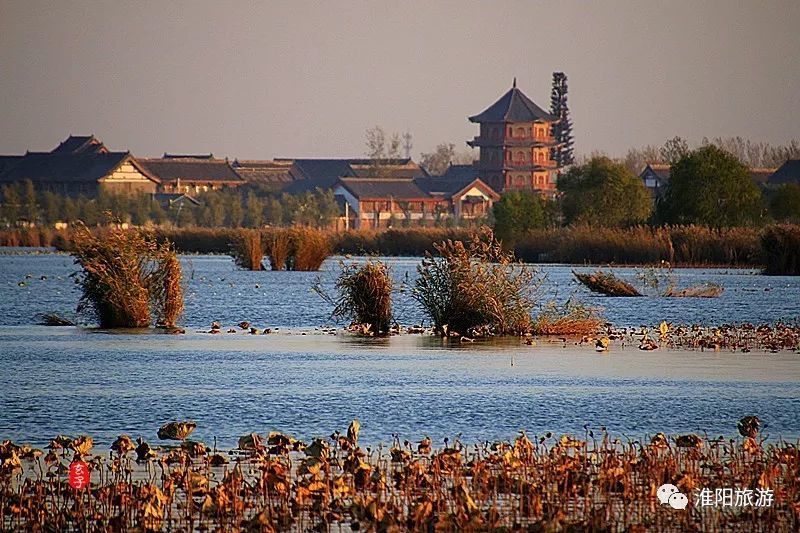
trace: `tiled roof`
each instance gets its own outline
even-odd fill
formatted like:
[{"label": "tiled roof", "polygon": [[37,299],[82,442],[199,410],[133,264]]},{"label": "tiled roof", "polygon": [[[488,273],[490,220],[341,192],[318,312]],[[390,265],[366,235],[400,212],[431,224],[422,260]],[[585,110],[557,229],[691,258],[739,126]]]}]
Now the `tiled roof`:
[{"label": "tiled roof", "polygon": [[131,156],[128,152],[117,152],[95,153],[29,153],[0,175],[0,181],[11,182],[30,180],[34,182],[94,182],[108,175]]},{"label": "tiled roof", "polygon": [[290,172],[295,180],[285,188],[285,192],[292,194],[297,194],[318,189],[331,189],[340,177],[352,177],[356,175],[346,159],[295,159]]},{"label": "tiled roof", "polygon": [[103,143],[92,135],[86,136],[76,136],[70,135],[67,139],[60,143],[56,148],[51,151],[52,154],[67,154],[90,153],[99,153],[108,152]]},{"label": "tiled roof", "polygon": [[480,114],[469,117],[470,122],[522,122],[545,121],[554,121],[558,119],[542,109],[531,100],[515,86],[514,86],[496,102]]},{"label": "tiled roof", "polygon": [[293,179],[290,173],[290,162],[266,160],[235,160],[232,164],[237,173],[249,182],[257,182],[277,184],[283,184],[291,182]]},{"label": "tiled roof", "polygon": [[214,158],[213,153],[205,154],[171,154],[165,152],[162,157],[164,159],[194,159],[213,160]]},{"label": "tiled roof", "polygon": [[758,184],[764,184],[768,183],[770,177],[774,174],[777,169],[775,168],[750,168],[749,170],[752,180]]},{"label": "tiled roof", "polygon": [[648,163],[644,169],[643,168],[642,174],[646,172],[648,168],[663,182],[668,182],[670,175],[670,164],[654,163]]},{"label": "tiled roof", "polygon": [[775,185],[787,183],[800,183],[800,159],[789,159],[771,175],[769,179],[769,184],[775,184]]},{"label": "tiled roof", "polygon": [[19,155],[0,155],[0,173],[11,167],[12,165],[21,160],[25,156]]},{"label": "tiled roof", "polygon": [[410,200],[431,199],[433,197],[417,185],[415,180],[401,179],[380,179],[358,178],[343,178],[338,181],[356,197],[360,199],[369,198],[392,198],[396,200]]},{"label": "tiled roof", "polygon": [[446,172],[442,176],[438,176],[416,179],[415,182],[423,189],[432,195],[450,198],[465,189],[477,181],[485,188],[485,192],[494,197],[500,197],[490,186],[486,184],[479,178],[478,173],[472,165],[451,165]]},{"label": "tiled roof", "polygon": [[221,182],[244,182],[243,178],[236,172],[227,160],[213,159],[181,158],[160,158],[156,159],[137,159],[138,163],[152,174],[156,176],[163,182],[168,182],[180,180],[190,181]]}]

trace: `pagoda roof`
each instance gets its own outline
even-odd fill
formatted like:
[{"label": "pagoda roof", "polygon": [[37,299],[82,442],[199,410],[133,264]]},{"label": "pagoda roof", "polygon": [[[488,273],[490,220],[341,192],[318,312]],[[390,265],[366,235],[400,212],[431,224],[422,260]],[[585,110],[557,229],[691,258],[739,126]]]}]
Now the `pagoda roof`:
[{"label": "pagoda roof", "polygon": [[546,121],[548,122],[557,121],[556,117],[545,111],[528,98],[521,90],[516,87],[516,79],[514,86],[498,100],[492,105],[480,114],[469,117],[469,121],[478,123],[523,122]]}]

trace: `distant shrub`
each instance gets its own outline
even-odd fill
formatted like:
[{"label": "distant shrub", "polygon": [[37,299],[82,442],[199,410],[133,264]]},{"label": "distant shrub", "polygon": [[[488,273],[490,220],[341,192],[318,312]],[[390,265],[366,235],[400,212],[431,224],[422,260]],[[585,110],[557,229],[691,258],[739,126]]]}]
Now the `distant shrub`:
[{"label": "distant shrub", "polygon": [[83,269],[81,281],[82,296],[78,311],[91,311],[99,321],[101,327],[109,328],[122,327],[146,327],[151,325],[151,311],[166,325],[174,325],[183,307],[180,265],[173,247],[168,243],[158,244],[155,239],[137,230],[125,230],[113,228],[101,233],[91,231],[81,226],[74,234],[75,249],[73,253],[75,260]]},{"label": "distant shrub", "polygon": [[482,234],[473,234],[469,241],[449,240],[434,244],[436,254],[427,253],[418,269],[419,275],[412,292],[412,297],[420,304],[439,334],[446,335],[458,334],[474,336],[513,334],[522,334],[530,329],[534,272],[528,267],[515,261],[512,253],[504,250],[489,230]]},{"label": "distant shrub", "polygon": [[774,225],[766,228],[761,233],[760,240],[766,265],[764,273],[774,275],[800,275],[800,225]]}]

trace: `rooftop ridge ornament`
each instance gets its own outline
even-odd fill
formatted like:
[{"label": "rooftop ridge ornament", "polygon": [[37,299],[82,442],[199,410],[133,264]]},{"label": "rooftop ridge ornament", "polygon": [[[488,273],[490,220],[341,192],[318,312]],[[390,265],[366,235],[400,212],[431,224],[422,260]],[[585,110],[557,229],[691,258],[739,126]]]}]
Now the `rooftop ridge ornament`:
[{"label": "rooftop ridge ornament", "polygon": [[512,88],[516,88],[517,84],[517,80],[515,76],[513,79],[513,81]]}]

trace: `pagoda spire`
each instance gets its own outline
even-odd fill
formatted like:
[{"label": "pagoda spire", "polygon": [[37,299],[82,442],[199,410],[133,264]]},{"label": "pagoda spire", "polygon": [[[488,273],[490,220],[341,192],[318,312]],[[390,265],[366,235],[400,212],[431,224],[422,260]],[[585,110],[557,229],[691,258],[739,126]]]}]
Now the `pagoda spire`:
[{"label": "pagoda spire", "polygon": [[517,84],[517,80],[515,76],[513,79],[513,81],[512,88],[516,88]]}]

